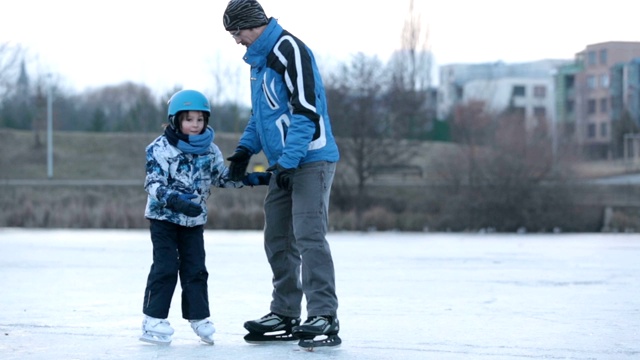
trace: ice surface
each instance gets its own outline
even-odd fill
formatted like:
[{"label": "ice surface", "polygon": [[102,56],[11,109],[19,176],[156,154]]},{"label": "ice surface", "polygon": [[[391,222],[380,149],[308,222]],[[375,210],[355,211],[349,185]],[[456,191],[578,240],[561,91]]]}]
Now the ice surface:
[{"label": "ice surface", "polygon": [[511,235],[372,233],[331,233],[329,237],[335,261],[340,309],[342,348],[326,353],[306,353],[293,344],[262,346],[245,344],[243,322],[269,312],[271,274],[263,254],[261,231],[205,231],[211,310],[216,329],[214,346],[203,345],[180,314],[179,284],[174,297],[169,320],[175,329],[172,345],[163,347],[139,342],[142,300],[152,253],[148,230],[46,230],[0,229],[0,359],[240,359],[494,359],[640,359],[640,236],[633,234]]}]

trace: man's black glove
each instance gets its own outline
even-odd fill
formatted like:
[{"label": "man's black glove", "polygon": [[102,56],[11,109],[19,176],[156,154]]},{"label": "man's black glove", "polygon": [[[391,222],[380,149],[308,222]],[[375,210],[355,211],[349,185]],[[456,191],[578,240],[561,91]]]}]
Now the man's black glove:
[{"label": "man's black glove", "polygon": [[244,147],[239,146],[234,154],[226,159],[231,162],[229,166],[229,179],[232,181],[241,181],[245,176],[251,155],[250,151]]},{"label": "man's black glove", "polygon": [[276,183],[279,188],[284,190],[291,191],[293,188],[293,182],[295,169],[291,168],[292,169],[287,169],[283,167],[278,163],[268,168],[266,171],[272,171],[276,177]]},{"label": "man's black glove", "polygon": [[269,172],[253,172],[248,174],[243,178],[242,183],[247,186],[251,186],[268,185],[271,177],[273,175]]},{"label": "man's black glove", "polygon": [[191,201],[191,199],[196,198],[198,195],[190,194],[181,194],[179,195],[174,193],[169,196],[167,200],[167,208],[191,217],[195,217],[201,214],[203,210],[201,206]]}]

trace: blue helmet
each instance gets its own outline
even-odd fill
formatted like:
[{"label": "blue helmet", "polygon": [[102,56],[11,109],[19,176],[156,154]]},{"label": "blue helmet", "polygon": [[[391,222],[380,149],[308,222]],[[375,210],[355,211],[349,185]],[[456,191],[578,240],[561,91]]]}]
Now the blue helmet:
[{"label": "blue helmet", "polygon": [[205,113],[205,118],[207,122],[211,112],[208,99],[200,92],[193,90],[181,90],[174,94],[168,101],[168,120],[170,125],[178,130],[180,125],[175,122],[177,119],[176,115],[182,111],[201,111]]}]

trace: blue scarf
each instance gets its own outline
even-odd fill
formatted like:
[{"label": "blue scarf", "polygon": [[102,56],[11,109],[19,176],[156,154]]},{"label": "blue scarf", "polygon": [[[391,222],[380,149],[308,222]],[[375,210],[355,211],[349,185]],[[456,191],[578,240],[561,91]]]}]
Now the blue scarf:
[{"label": "blue scarf", "polygon": [[177,131],[170,126],[166,126],[164,134],[170,144],[176,147],[186,153],[200,155],[207,153],[214,138],[214,132],[212,128],[208,126],[202,134],[196,135],[186,135]]}]

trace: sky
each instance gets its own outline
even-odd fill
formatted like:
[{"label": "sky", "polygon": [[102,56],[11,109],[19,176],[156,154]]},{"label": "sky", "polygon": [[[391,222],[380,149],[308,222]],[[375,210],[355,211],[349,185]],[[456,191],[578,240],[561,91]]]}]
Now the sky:
[{"label": "sky", "polygon": [[[22,0],[3,2],[0,17],[0,42],[18,45],[27,50],[28,69],[32,77],[50,73],[57,79],[58,85],[77,91],[130,81],[146,84],[160,93],[179,87],[196,89],[226,97],[249,97],[242,89],[249,81],[245,78],[248,67],[241,59],[246,48],[236,44],[221,24],[227,0],[148,0]],[[627,0],[610,0],[600,7],[580,5],[569,0],[446,0],[414,0],[414,8],[428,37],[428,45],[433,54],[436,74],[438,66],[455,63],[496,62],[524,62],[545,59],[571,59],[589,44],[610,41],[640,41],[640,34],[635,28],[640,3]],[[290,0],[261,0],[266,15],[275,17],[283,27],[302,39],[313,51],[322,70],[347,62],[357,53],[375,56],[386,62],[399,45],[403,25],[409,13],[409,0],[332,0],[312,1]]]}]

